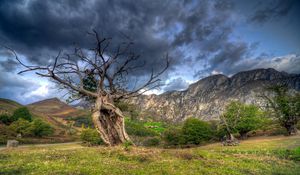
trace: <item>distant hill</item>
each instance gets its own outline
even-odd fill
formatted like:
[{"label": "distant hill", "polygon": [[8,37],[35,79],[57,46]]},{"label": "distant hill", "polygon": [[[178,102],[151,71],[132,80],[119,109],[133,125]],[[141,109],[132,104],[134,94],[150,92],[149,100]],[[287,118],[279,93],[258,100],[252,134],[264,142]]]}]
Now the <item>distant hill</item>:
[{"label": "distant hill", "polygon": [[192,84],[185,91],[177,91],[167,92],[160,95],[145,95],[132,99],[130,102],[138,106],[143,111],[151,112],[155,116],[159,116],[160,119],[178,122],[182,121],[191,116],[206,120],[217,119],[224,110],[225,106],[232,100],[237,100],[249,104],[253,104],[261,106],[265,105],[265,100],[258,96],[265,91],[266,87],[276,85],[286,85],[291,91],[300,91],[300,74],[289,74],[284,72],[280,72],[270,68],[268,69],[257,69],[248,71],[240,72],[230,77],[221,74],[217,75],[213,75],[202,79]]},{"label": "distant hill", "polygon": [[14,110],[15,110],[20,107],[22,107],[22,105],[12,100],[0,98],[0,114],[4,113],[8,114],[12,114]]},{"label": "distant hill", "polygon": [[86,111],[82,110],[80,110],[65,103],[61,101],[57,98],[50,98],[52,99],[48,99],[40,101],[27,105],[28,108],[35,112],[53,117],[65,118],[68,117],[75,117],[86,114]]},{"label": "distant hill", "polygon": [[[48,99],[40,101],[27,105],[26,106],[30,111],[30,112],[35,118],[39,118],[47,122],[55,129],[55,133],[58,135],[64,131],[68,130],[68,121],[64,119],[68,117],[72,117],[87,116],[88,112],[84,110],[80,110],[69,105],[63,102],[56,98],[51,98],[53,99]],[[12,100],[0,98],[0,114],[2,113],[11,114],[17,109],[24,106]]]}]

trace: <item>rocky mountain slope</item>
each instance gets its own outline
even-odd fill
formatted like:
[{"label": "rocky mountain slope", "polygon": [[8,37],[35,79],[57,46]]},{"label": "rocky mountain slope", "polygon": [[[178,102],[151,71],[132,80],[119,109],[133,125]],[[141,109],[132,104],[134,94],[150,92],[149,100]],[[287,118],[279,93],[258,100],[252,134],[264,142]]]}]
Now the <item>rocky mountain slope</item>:
[{"label": "rocky mountain slope", "polygon": [[263,92],[264,92],[266,87],[278,84],[286,84],[292,90],[300,91],[300,75],[290,74],[283,72],[279,72],[274,69],[258,69],[254,70],[237,73],[230,78],[222,74],[210,76],[190,85],[186,91],[177,91],[167,92],[160,95],[151,95],[147,96],[145,95],[132,99],[131,103],[135,104],[143,111],[147,111],[158,116],[162,119],[169,120],[176,122],[182,121],[191,116],[206,120],[218,119],[219,115],[223,112],[226,105],[229,102],[233,100],[238,100],[245,103],[250,104],[262,105],[266,102],[258,96]]}]

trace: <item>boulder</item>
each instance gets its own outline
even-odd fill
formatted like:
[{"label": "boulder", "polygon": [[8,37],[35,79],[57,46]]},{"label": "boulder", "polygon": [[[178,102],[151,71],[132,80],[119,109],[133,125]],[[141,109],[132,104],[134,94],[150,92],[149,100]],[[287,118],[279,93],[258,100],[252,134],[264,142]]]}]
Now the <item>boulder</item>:
[{"label": "boulder", "polygon": [[13,147],[18,147],[19,143],[17,140],[8,140],[7,142],[7,146],[8,148]]}]

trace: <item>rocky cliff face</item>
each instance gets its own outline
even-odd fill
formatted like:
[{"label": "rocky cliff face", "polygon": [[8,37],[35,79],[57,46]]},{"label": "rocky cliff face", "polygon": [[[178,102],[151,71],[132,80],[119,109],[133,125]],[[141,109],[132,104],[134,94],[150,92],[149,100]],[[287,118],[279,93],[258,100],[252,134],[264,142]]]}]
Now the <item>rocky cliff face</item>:
[{"label": "rocky cliff face", "polygon": [[300,75],[290,74],[283,72],[279,72],[273,69],[257,69],[255,70],[247,71],[238,73],[231,77],[228,77],[224,75],[215,75],[202,79],[195,83],[190,85],[188,89],[184,91],[179,91],[167,92],[160,95],[151,95],[147,96],[145,95],[132,99],[131,102],[137,105],[141,110],[150,112],[158,116],[163,119],[170,120],[176,122],[182,121],[191,116],[206,120],[218,119],[219,115],[223,112],[226,105],[233,100],[237,100],[249,104],[264,105],[265,101],[258,96],[263,92],[264,92],[266,87],[278,84],[285,84],[292,90],[300,91]]}]

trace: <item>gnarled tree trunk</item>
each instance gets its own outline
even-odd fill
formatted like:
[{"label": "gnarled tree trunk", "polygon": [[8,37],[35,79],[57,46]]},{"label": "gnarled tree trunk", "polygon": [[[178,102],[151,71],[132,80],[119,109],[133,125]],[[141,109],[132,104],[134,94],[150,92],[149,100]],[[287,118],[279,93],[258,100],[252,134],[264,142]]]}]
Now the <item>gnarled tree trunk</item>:
[{"label": "gnarled tree trunk", "polygon": [[107,97],[100,97],[96,99],[95,107],[92,116],[93,122],[96,128],[105,144],[109,145],[110,146],[118,145],[127,141],[131,141],[127,134],[125,130],[124,117],[121,111],[115,106],[113,104]]}]

